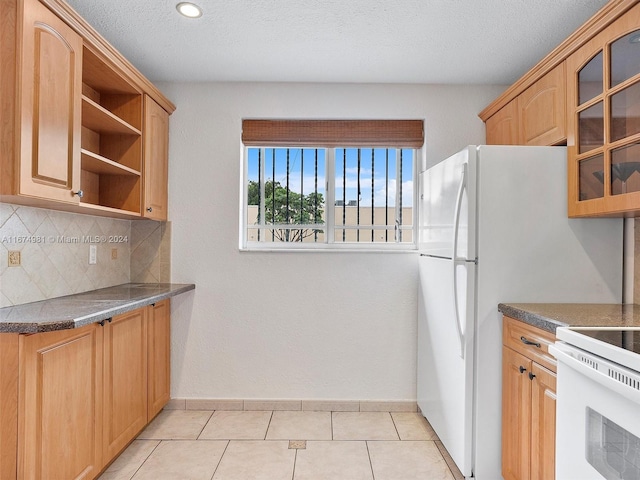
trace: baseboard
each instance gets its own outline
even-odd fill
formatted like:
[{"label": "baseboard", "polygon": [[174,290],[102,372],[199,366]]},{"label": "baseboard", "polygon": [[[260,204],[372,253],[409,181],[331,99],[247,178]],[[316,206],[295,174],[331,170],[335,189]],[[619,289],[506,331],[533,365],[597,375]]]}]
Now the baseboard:
[{"label": "baseboard", "polygon": [[199,398],[172,398],[164,408],[175,410],[229,410],[238,411],[242,410],[263,411],[267,410],[278,411],[325,411],[348,412],[418,412],[417,402],[410,400],[405,401],[387,400],[315,400],[311,399],[303,400],[281,399],[221,399]]}]

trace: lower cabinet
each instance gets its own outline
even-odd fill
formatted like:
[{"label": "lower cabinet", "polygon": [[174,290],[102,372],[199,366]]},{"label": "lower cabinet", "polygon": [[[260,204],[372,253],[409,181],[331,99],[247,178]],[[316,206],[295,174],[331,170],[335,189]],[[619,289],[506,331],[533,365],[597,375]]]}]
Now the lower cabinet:
[{"label": "lower cabinet", "polygon": [[148,360],[147,379],[148,390],[147,395],[147,420],[151,421],[162,409],[168,402],[170,398],[170,305],[169,300],[165,300],[149,307],[150,321],[147,322],[148,328],[148,351],[147,356]]},{"label": "lower cabinet", "polygon": [[[14,378],[17,404],[14,420],[3,418],[2,448],[12,452],[11,446],[15,445],[17,461],[12,467],[12,459],[0,457],[2,478],[37,479],[93,479],[128,445],[169,400],[169,354],[170,316],[169,299],[117,316],[109,320],[77,329],[17,336],[17,356],[18,374],[12,376],[10,371],[0,374],[0,378]],[[12,398],[10,384],[6,381],[1,397]],[[0,373],[8,366],[3,355]],[[5,429],[4,424],[18,426],[15,430]],[[16,334],[6,334],[8,339],[16,339]]]},{"label": "lower cabinet", "polygon": [[546,348],[556,340],[554,335],[505,316],[503,330],[502,417],[502,474],[505,480],[553,480],[555,476],[555,438],[556,386],[555,361]]},{"label": "lower cabinet", "polygon": [[20,336],[19,355],[18,452],[18,479],[92,479],[100,472],[102,465],[102,442],[100,436],[102,429],[101,407],[103,391],[102,372],[102,349],[103,329],[98,325],[92,325],[79,329]]},{"label": "lower cabinet", "polygon": [[104,374],[103,423],[104,454],[106,459],[110,459],[117,455],[147,423],[147,307],[113,317],[104,326],[104,340],[103,369]]}]

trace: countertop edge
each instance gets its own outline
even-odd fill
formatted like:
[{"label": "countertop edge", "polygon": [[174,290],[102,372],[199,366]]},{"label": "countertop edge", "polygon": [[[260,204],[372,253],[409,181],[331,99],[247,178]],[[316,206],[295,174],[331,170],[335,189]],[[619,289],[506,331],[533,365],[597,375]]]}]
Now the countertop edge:
[{"label": "countertop edge", "polygon": [[10,321],[0,321],[0,333],[28,334],[48,332],[80,328],[112,317],[121,314],[182,294],[195,289],[195,284],[149,284],[147,288],[151,288],[155,285],[160,289],[169,289],[164,291],[145,294],[133,299],[110,299],[110,305],[105,306],[103,301],[87,300],[83,303],[83,298],[97,292],[103,292],[119,288],[146,288],[148,284],[126,284],[85,292],[79,294],[62,297],[11,307],[4,307],[14,309],[27,308],[31,305],[42,303],[46,305],[53,305],[57,302],[66,302],[70,301],[80,303],[85,309],[90,309],[95,303],[95,311],[76,316],[71,313],[69,318],[62,318],[40,322]]},{"label": "countertop edge", "polygon": [[565,327],[570,326],[570,324],[549,318],[537,313],[535,313],[506,304],[500,303],[497,310],[506,316],[523,322],[527,324],[546,331],[555,334],[558,327]]},{"label": "countertop edge", "polygon": [[616,328],[640,328],[640,305],[634,304],[609,303],[500,303],[497,310],[504,315],[530,325],[555,334],[557,329],[563,327]]}]

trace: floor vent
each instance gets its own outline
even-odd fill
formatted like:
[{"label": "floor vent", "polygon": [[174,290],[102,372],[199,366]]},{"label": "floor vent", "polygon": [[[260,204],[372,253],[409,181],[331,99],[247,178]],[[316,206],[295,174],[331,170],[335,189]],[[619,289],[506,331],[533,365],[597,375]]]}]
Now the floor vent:
[{"label": "floor vent", "polygon": [[291,440],[290,439],[288,448],[291,449],[306,449],[306,440]]}]

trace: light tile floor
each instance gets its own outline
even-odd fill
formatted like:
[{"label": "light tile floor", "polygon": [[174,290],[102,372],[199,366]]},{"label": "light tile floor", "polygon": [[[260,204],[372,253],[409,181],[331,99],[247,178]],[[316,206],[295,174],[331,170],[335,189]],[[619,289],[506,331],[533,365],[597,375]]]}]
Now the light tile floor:
[{"label": "light tile floor", "polygon": [[[102,475],[99,480],[383,480],[458,480],[463,479],[427,421],[419,413],[375,412],[255,411],[215,411],[164,410],[138,437]],[[291,448],[290,441],[306,440],[305,448]]]}]

